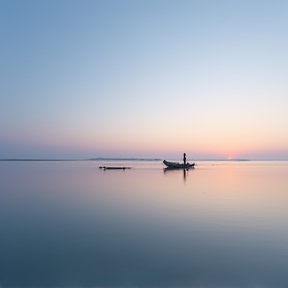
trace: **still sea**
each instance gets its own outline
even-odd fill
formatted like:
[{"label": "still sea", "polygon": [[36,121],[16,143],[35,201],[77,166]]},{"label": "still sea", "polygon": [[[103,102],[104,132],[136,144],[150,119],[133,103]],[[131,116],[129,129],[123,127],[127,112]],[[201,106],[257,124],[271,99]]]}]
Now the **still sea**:
[{"label": "still sea", "polygon": [[[220,161],[196,161],[195,169],[165,171],[161,161],[0,161],[0,287],[137,287],[246,288],[288,288],[288,162]],[[100,170],[101,166],[130,166],[130,170]]]}]

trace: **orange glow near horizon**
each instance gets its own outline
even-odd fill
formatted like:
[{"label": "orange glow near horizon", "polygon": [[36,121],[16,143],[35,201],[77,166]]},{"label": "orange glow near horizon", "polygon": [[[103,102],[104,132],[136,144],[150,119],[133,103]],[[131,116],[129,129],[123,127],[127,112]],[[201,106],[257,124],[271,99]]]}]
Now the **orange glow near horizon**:
[{"label": "orange glow near horizon", "polygon": [[[173,132],[163,131],[156,133],[155,130],[149,132],[145,131],[137,134],[119,131],[115,135],[110,132],[102,133],[87,133],[87,131],[71,130],[63,134],[51,132],[47,132],[44,136],[40,134],[30,134],[24,138],[19,136],[14,139],[20,145],[36,147],[41,147],[46,150],[51,149],[55,151],[56,149],[74,151],[95,157],[105,155],[113,157],[119,155],[118,157],[153,157],[157,158],[166,157],[181,158],[183,153],[186,153],[188,159],[207,158],[217,158],[225,159],[246,158],[261,157],[265,158],[265,154],[270,155],[280,155],[282,158],[288,155],[287,146],[285,141],[272,143],[272,140],[266,142],[263,138],[255,139],[256,137],[248,139],[242,135],[227,135],[223,134],[218,136],[205,134],[187,134],[179,132],[172,138]],[[277,145],[274,143],[282,143]]]},{"label": "orange glow near horizon", "polygon": [[258,146],[257,143],[243,143],[237,142],[237,144],[218,141],[213,143],[212,141],[203,141],[203,145],[200,140],[198,141],[191,141],[181,142],[181,140],[174,139],[170,141],[165,139],[154,139],[150,141],[146,139],[139,139],[133,138],[133,140],[125,139],[120,139],[116,141],[111,138],[109,141],[105,140],[79,138],[74,141],[71,139],[65,143],[66,141],[57,142],[47,144],[56,147],[68,147],[72,149],[82,150],[93,153],[98,154],[102,151],[106,154],[114,154],[135,157],[143,155],[154,157],[166,155],[171,155],[174,157],[182,157],[182,153],[186,153],[188,158],[224,158],[228,159],[241,158],[250,158],[254,153],[255,155],[268,153],[272,154],[278,151],[285,151],[285,149],[268,149],[267,145]]}]

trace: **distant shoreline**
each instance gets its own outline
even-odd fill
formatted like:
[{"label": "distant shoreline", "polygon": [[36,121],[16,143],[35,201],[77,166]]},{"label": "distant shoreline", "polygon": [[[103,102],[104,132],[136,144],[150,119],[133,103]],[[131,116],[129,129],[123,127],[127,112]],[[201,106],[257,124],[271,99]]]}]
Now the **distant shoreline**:
[{"label": "distant shoreline", "polygon": [[104,158],[100,157],[102,158],[89,158],[77,159],[57,158],[32,158],[6,158],[0,159],[0,161],[5,161],[10,162],[8,161],[15,162],[25,161],[28,162],[44,162],[42,161],[51,162],[64,162],[83,161],[162,161],[162,159],[152,158]]},{"label": "distant shoreline", "polygon": [[[155,158],[113,158],[99,157],[97,158],[70,159],[64,158],[11,158],[6,158],[0,159],[1,162],[67,162],[88,161],[163,161],[163,159]],[[188,161],[206,161],[227,162],[237,162],[258,161],[288,161],[288,159],[188,159]],[[181,161],[181,160],[174,159],[170,159],[170,160]]]}]

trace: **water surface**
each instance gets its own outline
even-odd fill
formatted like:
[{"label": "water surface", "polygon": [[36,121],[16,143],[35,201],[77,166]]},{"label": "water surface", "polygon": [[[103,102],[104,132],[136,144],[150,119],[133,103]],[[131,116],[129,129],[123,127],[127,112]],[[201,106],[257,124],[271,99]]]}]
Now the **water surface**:
[{"label": "water surface", "polygon": [[[211,288],[226,287],[248,287],[283,288],[288,286],[288,162],[196,162],[196,169],[186,170],[164,171],[162,162],[140,161],[76,161],[72,162],[0,162],[0,287],[203,287]],[[132,170],[100,170],[100,165],[133,166]]]}]

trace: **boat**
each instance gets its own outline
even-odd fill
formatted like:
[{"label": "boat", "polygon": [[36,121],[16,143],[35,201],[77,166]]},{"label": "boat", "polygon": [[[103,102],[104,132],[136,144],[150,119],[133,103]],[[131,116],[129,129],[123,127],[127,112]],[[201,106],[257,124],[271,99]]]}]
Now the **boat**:
[{"label": "boat", "polygon": [[100,169],[105,170],[123,170],[130,169],[133,167],[125,167],[111,166],[106,167],[108,166],[99,166]]},{"label": "boat", "polygon": [[168,168],[173,169],[183,169],[194,168],[195,164],[195,163],[190,164],[190,163],[183,164],[176,162],[172,162],[164,160],[163,162]]}]

